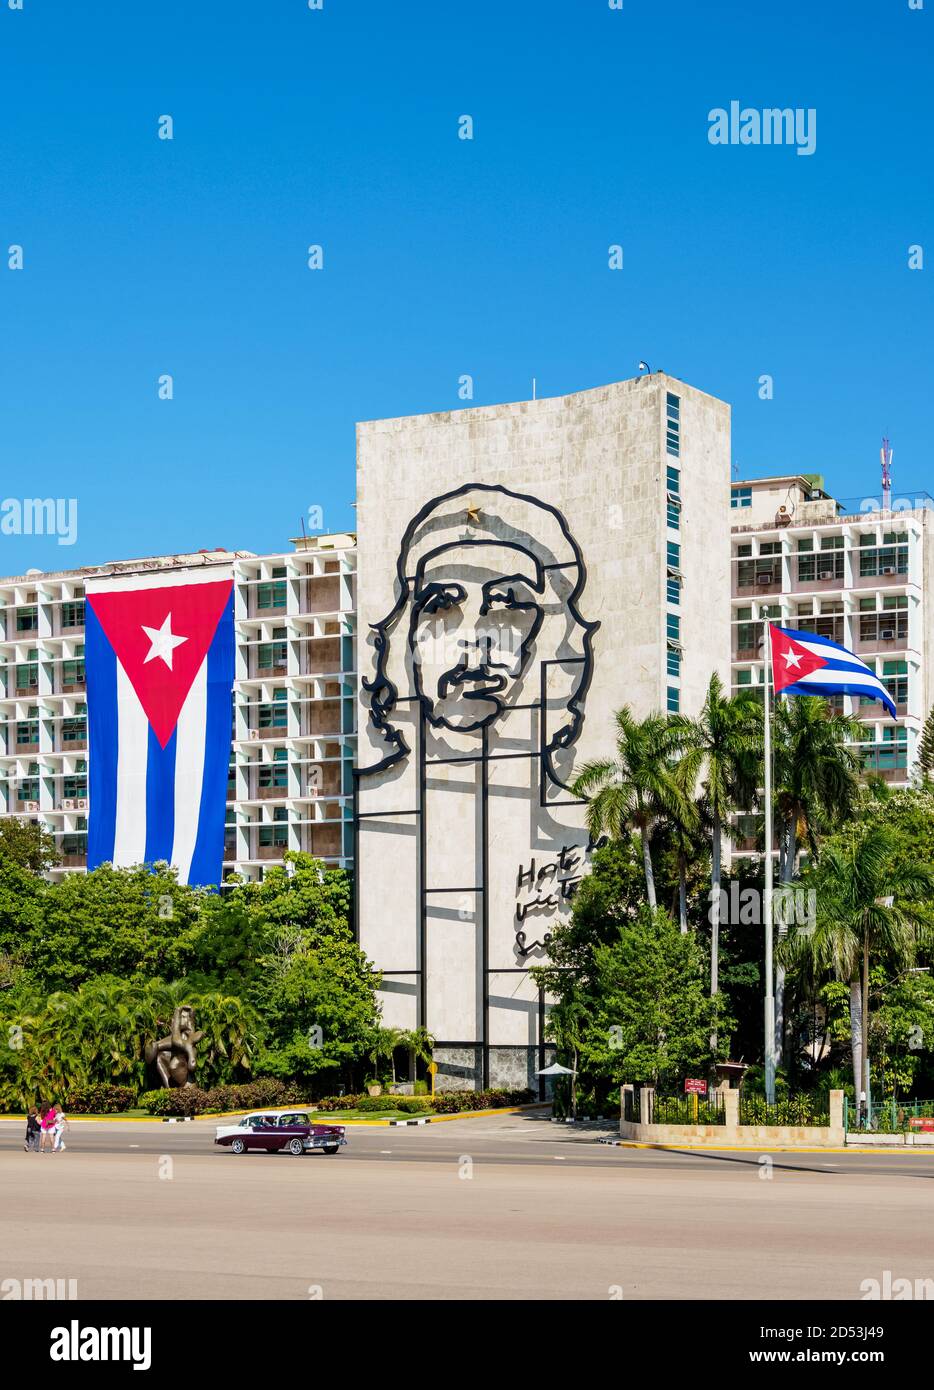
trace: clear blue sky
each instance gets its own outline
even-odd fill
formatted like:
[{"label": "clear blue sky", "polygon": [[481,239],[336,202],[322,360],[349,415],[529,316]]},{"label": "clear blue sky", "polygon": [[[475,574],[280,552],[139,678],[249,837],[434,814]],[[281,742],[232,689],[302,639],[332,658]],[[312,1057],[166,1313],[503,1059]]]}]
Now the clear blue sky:
[{"label": "clear blue sky", "polygon": [[[896,488],[930,487],[933,243],[931,177],[934,0],[917,12],[904,0],[726,0],[627,0],[619,13],[600,0],[326,0],[320,13],[301,0],[29,0],[20,13],[0,0],[0,496],[78,496],[79,542],[69,549],[47,539],[0,537],[0,574],[217,545],[265,551],[283,548],[309,506],[323,506],[326,530],[353,527],[355,421],[457,407],[460,374],[473,375],[477,405],[538,395],[555,395],[634,375],[640,357],[732,403],[734,456],[742,476],[794,469],[823,472],[838,493],[876,491],[880,434],[893,438]],[[817,108],[817,151],[709,145],[707,111],[735,99],[745,105]],[[925,244],[927,268],[907,269],[909,244]],[[306,269],[308,244],[325,246],[324,271]],[[24,245],[25,270],[8,271],[6,246]],[[609,244],[624,245],[624,271],[607,270]],[[173,374],[175,400],[157,400],[159,374]],[[161,114],[174,117],[174,141],[156,139]],[[458,116],[474,118],[474,141],[457,139]],[[758,399],[760,374],[774,376],[774,400]]]}]

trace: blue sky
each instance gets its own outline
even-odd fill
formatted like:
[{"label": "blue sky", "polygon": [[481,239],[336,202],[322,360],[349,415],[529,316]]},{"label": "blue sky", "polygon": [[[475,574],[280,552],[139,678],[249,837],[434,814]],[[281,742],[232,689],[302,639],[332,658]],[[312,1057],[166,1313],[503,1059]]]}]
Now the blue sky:
[{"label": "blue sky", "polygon": [[[19,12],[0,0],[0,496],[78,496],[79,542],[63,548],[51,538],[0,536],[0,574],[216,545],[281,550],[310,507],[321,506],[326,530],[353,527],[355,421],[459,407],[458,378],[470,373],[477,405],[538,395],[558,395],[634,375],[641,358],[731,402],[734,454],[740,476],[795,469],[822,472],[841,495],[876,491],[880,434],[893,439],[896,489],[931,489],[928,418],[932,388],[931,71],[934,0],[917,12],[904,0],[782,0],[701,5],[695,0],[625,0],[622,12],[599,0],[325,0],[321,12],[290,0],[26,0]],[[742,105],[816,108],[817,152],[804,158],[788,147],[714,147],[707,142],[709,109]],[[306,247],[324,245],[324,270],[307,270]],[[908,246],[923,244],[927,269],[908,270]],[[25,269],[7,270],[8,245],[24,246]],[[607,269],[607,247],[624,246],[624,270]],[[173,375],[174,400],[157,399],[160,374]],[[456,138],[460,115],[473,116],[474,140]],[[174,140],[156,138],[162,114],[174,118]],[[758,378],[774,377],[774,400],[759,400]]]}]

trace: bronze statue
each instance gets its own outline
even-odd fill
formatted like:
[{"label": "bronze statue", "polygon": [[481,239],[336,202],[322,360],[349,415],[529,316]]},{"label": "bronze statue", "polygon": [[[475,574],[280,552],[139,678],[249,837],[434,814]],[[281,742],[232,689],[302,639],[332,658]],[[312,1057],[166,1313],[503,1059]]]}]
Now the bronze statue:
[{"label": "bronze statue", "polygon": [[145,1058],[147,1063],[154,1064],[164,1087],[182,1087],[191,1085],[196,1066],[195,1046],[203,1036],[203,1031],[194,1031],[194,1009],[190,1006],[180,1006],[173,1012],[170,1035],[145,1045]]}]

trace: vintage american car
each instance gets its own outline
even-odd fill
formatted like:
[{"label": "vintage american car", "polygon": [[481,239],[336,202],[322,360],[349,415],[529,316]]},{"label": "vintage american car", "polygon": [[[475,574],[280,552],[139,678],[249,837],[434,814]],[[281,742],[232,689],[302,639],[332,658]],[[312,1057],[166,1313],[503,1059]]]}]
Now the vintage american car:
[{"label": "vintage american car", "polygon": [[309,1151],[317,1151],[335,1155],[346,1142],[344,1127],[315,1124],[308,1112],[299,1108],[252,1112],[236,1122],[216,1127],[215,1144],[228,1147],[236,1154],[257,1150],[271,1152],[286,1151],[297,1156]]}]

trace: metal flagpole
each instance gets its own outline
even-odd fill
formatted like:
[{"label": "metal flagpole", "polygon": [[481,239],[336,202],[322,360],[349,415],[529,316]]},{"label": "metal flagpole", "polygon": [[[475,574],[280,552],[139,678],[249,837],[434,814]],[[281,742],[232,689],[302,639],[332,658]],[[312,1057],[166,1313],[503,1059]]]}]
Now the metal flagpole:
[{"label": "metal flagpole", "polygon": [[775,1034],[772,901],[773,889],[772,836],[771,693],[771,624],[767,618],[765,625],[764,754],[764,841],[765,851],[763,911],[765,926],[764,1058],[765,1064],[765,1087],[767,1104],[772,1105],[775,1099]]}]

